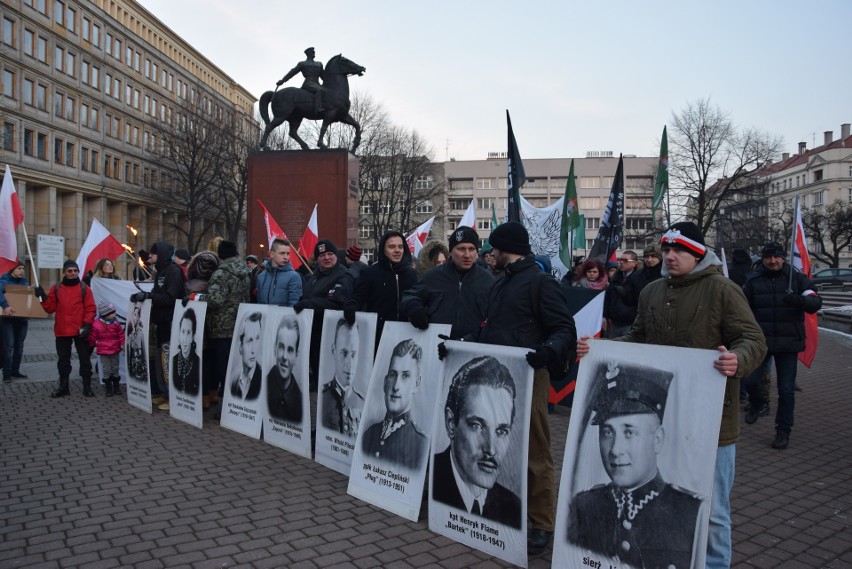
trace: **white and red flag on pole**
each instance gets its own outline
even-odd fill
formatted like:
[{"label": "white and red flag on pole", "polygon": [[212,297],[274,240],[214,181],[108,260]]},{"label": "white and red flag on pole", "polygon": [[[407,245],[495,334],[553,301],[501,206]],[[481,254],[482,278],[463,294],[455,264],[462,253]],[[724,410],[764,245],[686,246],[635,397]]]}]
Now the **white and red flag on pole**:
[{"label": "white and red flag on pole", "polygon": [[457,227],[464,226],[470,227],[474,229],[476,228],[476,219],[475,212],[474,201],[472,198],[471,202],[460,221]]},{"label": "white and red flag on pole", "polygon": [[[802,220],[801,209],[797,200],[794,238],[792,248],[792,266],[804,274],[809,280],[812,276],[811,265]],[[818,345],[818,315],[805,313],[805,350],[798,354],[798,358],[806,367],[810,367],[816,353]],[[815,294],[814,291],[809,290],[804,294]]]},{"label": "white and red flag on pole", "polygon": [[[317,206],[316,203],[306,229],[299,242],[298,249],[303,258],[307,260],[313,255],[315,247],[318,242],[318,229]],[[294,264],[294,270],[296,267]]]},{"label": "white and red flag on pole", "polygon": [[14,185],[9,166],[7,164],[0,192],[0,275],[14,268],[18,260],[16,233],[17,228],[23,221],[24,217]]},{"label": "white and red flag on pole", "polygon": [[[572,287],[566,294],[566,299],[569,310],[573,316],[576,327],[577,337],[586,336],[597,338],[601,337],[602,331],[604,303],[605,297],[604,291],[576,287]],[[551,381],[548,402],[554,404],[560,403],[567,404],[574,400],[567,398],[574,392],[576,385],[576,365],[570,375],[557,381]]]},{"label": "white and red flag on pole", "polygon": [[258,203],[262,209],[264,214],[264,221],[266,229],[268,241],[268,245],[271,249],[272,242],[277,238],[288,240],[285,232],[281,228],[260,199],[257,199]]},{"label": "white and red flag on pole", "polygon": [[435,216],[432,217],[418,227],[410,234],[405,238],[410,252],[415,257],[418,255],[430,233],[431,227],[435,219]]},{"label": "white and red flag on pole", "polygon": [[89,270],[93,270],[98,260],[104,258],[108,258],[114,262],[117,258],[123,254],[125,250],[121,243],[96,219],[93,219],[92,225],[89,234],[84,243],[76,261],[80,271],[81,275],[85,275]]}]

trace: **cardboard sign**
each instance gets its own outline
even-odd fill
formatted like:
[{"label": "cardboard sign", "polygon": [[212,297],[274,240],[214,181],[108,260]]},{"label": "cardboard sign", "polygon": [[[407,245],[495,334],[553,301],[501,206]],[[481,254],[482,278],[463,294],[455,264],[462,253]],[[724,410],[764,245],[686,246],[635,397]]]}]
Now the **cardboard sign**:
[{"label": "cardboard sign", "polygon": [[5,294],[8,304],[13,310],[12,317],[29,318],[38,318],[43,319],[48,318],[48,314],[44,310],[39,301],[35,296],[33,291],[35,287],[29,287],[21,285],[6,284],[5,287]]}]

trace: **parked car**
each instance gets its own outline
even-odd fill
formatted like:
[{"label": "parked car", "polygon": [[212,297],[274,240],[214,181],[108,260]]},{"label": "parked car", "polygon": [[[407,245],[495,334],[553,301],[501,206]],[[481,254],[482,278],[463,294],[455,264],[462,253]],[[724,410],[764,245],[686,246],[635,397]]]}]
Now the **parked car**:
[{"label": "parked car", "polygon": [[847,287],[852,285],[852,268],[831,268],[818,271],[813,274],[813,282],[817,288],[828,287],[843,287],[845,282]]}]

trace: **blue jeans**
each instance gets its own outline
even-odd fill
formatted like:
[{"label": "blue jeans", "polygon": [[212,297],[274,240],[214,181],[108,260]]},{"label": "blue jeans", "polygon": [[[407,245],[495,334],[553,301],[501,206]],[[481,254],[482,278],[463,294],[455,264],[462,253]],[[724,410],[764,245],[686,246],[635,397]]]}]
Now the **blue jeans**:
[{"label": "blue jeans", "polygon": [[706,569],[730,569],[732,553],[730,501],[730,495],[734,480],[736,447],[735,443],[717,448],[708,537],[706,564]]},{"label": "blue jeans", "polygon": [[3,336],[3,344],[5,352],[3,355],[3,373],[4,377],[8,377],[13,373],[20,373],[20,365],[22,358],[24,341],[27,335],[28,327],[28,320],[23,318],[2,318],[1,324]]},{"label": "blue jeans", "polygon": [[778,399],[775,422],[776,428],[790,432],[794,423],[795,386],[798,361],[798,354],[794,352],[776,352],[767,354],[763,364],[745,379],[751,405],[757,404],[759,409],[764,403],[764,399],[760,389],[760,377],[764,368],[771,363],[770,357],[775,360],[778,391]]}]

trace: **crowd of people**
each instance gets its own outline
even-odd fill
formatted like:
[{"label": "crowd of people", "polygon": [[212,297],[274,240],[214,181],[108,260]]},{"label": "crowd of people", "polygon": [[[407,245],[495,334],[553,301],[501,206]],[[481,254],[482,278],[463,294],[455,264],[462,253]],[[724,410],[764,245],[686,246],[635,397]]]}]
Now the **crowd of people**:
[{"label": "crowd of people", "polygon": [[[164,241],[153,243],[137,276],[153,279],[153,290],[134,294],[130,301],[152,300],[151,319],[156,348],[151,350],[152,390],[161,409],[168,409],[168,386],[159,357],[170,340],[175,302],[206,301],[204,372],[200,379],[205,409],[219,410],[239,304],[250,302],[292,307],[298,313],[307,308],[315,311],[310,356],[311,389],[316,389],[323,310],[340,310],[351,327],[358,311],[378,314],[378,338],[386,321],[406,321],[423,330],[432,323],[451,324],[450,339],[528,348],[527,361],[534,370],[528,465],[529,553],[545,551],[555,528],[556,489],[548,417],[549,379],[589,351],[587,336],[578,340],[568,298],[577,287],[602,291],[605,296],[601,336],[612,340],[719,350],[714,369],[728,378],[714,476],[707,567],[726,567],[731,558],[729,497],[733,481],[736,442],[739,436],[741,393],[750,399],[744,422],[753,425],[766,405],[767,392],[760,385],[773,359],[777,370],[779,398],[773,449],[787,448],[793,423],[796,354],[804,349],[804,314],[816,312],[822,304],[808,279],[791,268],[781,244],[766,243],[756,263],[736,251],[728,279],[695,223],[675,223],[639,256],[632,249],[621,252],[616,267],[597,259],[579,259],[561,282],[551,276],[549,259],[532,256],[528,231],[519,222],[506,222],[493,230],[484,248],[475,229],[460,226],[444,241],[427,242],[415,261],[401,232],[391,230],[381,237],[373,264],[361,262],[361,248],[338,249],[329,239],[320,239],[308,261],[296,272],[289,261],[294,247],[283,238],[272,241],[267,259],[241,258],[235,243],[216,237],[206,250],[193,255]],[[84,396],[92,396],[89,348],[95,347],[104,362],[107,394],[118,393],[117,371],[109,358],[124,347],[115,331],[114,306],[97,306],[75,262],[67,261],[62,280],[47,291],[35,288],[46,312],[56,314],[55,332],[60,382],[52,397],[68,396],[72,346],[78,351]],[[21,377],[20,352],[26,333],[26,319],[11,319],[0,287],[0,304],[3,308],[4,378]],[[97,263],[93,277],[118,278],[113,263],[106,258]],[[0,283],[27,284],[20,265],[1,278]],[[439,357],[446,357],[447,346],[439,344]],[[466,409],[453,409],[454,416],[464,415]]]}]

